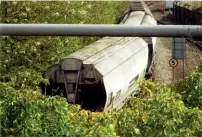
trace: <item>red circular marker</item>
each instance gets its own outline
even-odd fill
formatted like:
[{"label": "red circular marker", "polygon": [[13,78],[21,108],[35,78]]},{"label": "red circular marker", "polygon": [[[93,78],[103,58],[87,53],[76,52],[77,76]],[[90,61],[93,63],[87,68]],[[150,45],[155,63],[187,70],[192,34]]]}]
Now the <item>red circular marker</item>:
[{"label": "red circular marker", "polygon": [[178,60],[176,59],[170,59],[169,61],[169,65],[172,67],[176,67],[178,64]]}]

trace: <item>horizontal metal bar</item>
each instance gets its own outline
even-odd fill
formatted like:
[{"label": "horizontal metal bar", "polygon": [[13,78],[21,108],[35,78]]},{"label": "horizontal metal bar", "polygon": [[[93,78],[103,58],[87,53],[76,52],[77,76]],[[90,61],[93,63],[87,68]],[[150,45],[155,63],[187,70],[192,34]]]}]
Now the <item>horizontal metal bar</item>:
[{"label": "horizontal metal bar", "polygon": [[198,25],[144,25],[137,25],[139,26],[131,25],[126,25],[104,24],[53,24],[0,24],[0,35],[24,36],[129,36],[150,37],[184,37],[197,36],[202,37],[202,26]]}]

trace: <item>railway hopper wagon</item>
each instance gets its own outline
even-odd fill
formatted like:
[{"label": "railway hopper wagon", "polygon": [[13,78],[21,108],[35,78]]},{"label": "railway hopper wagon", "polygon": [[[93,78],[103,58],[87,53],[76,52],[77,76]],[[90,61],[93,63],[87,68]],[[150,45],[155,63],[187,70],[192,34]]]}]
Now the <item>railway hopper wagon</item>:
[{"label": "railway hopper wagon", "polygon": [[[146,73],[150,72],[152,63],[155,45],[155,38],[151,37],[141,38],[143,37],[105,37],[65,57],[45,71],[43,75],[44,78],[49,79],[49,85],[41,84],[42,92],[51,95],[61,95],[67,98],[67,102],[73,103],[80,104],[82,108],[91,110],[96,111],[107,111],[115,108],[117,109],[122,107],[126,102],[128,98],[138,90],[138,85],[136,80],[144,79]],[[157,24],[151,13],[146,10],[140,11],[130,11],[123,19],[120,23],[120,25],[157,25]]]}]

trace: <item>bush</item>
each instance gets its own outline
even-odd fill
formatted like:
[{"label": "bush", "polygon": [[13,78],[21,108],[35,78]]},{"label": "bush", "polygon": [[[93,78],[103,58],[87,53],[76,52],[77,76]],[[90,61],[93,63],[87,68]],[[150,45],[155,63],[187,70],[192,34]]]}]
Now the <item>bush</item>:
[{"label": "bush", "polygon": [[0,119],[1,123],[0,126],[1,136],[7,136],[11,135],[28,137],[32,136],[36,137],[37,136],[87,136],[91,137],[98,136],[109,137],[116,136],[115,130],[115,126],[113,126],[113,121],[111,115],[104,113],[96,113],[83,110],[82,111],[78,105],[72,105],[68,104],[64,98],[58,96],[54,97],[47,97],[42,95],[37,91],[22,89],[19,91],[17,91],[11,87],[8,83],[0,83],[0,115]]},{"label": "bush", "polygon": [[174,90],[175,90],[182,95],[182,99],[185,103],[187,106],[192,107],[200,107],[198,108],[202,109],[202,72],[201,65],[200,64],[197,70],[198,71],[193,72],[187,77],[183,80],[178,82],[175,84],[174,85]]},{"label": "bush", "polygon": [[[202,111],[197,108],[191,109],[187,108],[184,103],[181,99],[181,95],[171,90],[168,86],[155,84],[150,90],[152,89],[153,94],[154,95],[143,99],[141,94],[140,97],[142,98],[136,97],[132,97],[130,102],[128,106],[120,110],[117,119],[117,124],[116,128],[117,130],[117,134],[123,137],[131,137],[135,136],[146,137],[162,137],[166,136],[169,137],[194,136],[198,136],[196,137],[202,136]],[[150,83],[143,85],[151,85],[151,81]]]},{"label": "bush", "polygon": [[111,137],[121,136],[126,137],[138,136],[143,137],[153,137],[172,136],[176,137],[187,136],[195,136],[197,137],[202,136],[202,110],[195,108],[187,108],[184,103],[180,94],[173,91],[168,86],[155,84],[150,82],[145,81],[141,83],[147,86],[141,89],[146,89],[152,92],[152,96],[144,96],[146,92],[142,92],[138,97],[132,97],[128,105],[119,110],[114,110],[110,112],[106,112],[102,113],[83,110],[77,105],[68,104],[64,98],[56,96],[54,97],[49,97],[42,95],[38,92],[28,88],[17,90],[11,87],[9,83],[0,83],[0,107],[1,135],[6,136],[10,135],[23,136],[88,136],[92,137],[96,136]]}]

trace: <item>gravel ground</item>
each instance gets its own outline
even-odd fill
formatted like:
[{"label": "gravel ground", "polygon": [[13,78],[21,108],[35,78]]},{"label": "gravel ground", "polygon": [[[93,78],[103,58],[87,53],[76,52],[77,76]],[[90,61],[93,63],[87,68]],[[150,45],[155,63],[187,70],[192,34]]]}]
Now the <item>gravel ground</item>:
[{"label": "gravel ground", "polygon": [[172,42],[171,44],[172,39],[170,38],[157,38],[154,61],[153,68],[153,78],[155,82],[168,84],[172,82],[174,78],[174,80],[178,80],[182,79],[188,75],[193,71],[194,71],[200,62],[202,62],[202,52],[198,50],[199,49],[195,46],[187,44],[189,43],[186,44],[186,48],[184,64],[184,76],[183,73],[183,61],[181,60],[178,61],[178,66],[173,69],[173,68],[169,66],[169,60],[170,60],[172,56],[171,50]]},{"label": "gravel ground", "polygon": [[157,38],[155,53],[153,68],[153,78],[155,82],[163,83],[167,83],[167,84],[171,82],[172,80],[172,74],[173,70],[169,65],[168,61],[170,60],[171,56],[171,42],[170,44],[171,38]]},{"label": "gravel ground", "polygon": [[[187,43],[186,46],[185,58],[184,63],[184,77],[183,74],[183,61],[181,60],[178,61],[178,66],[173,69],[173,68],[169,66],[169,60],[171,59],[172,55],[172,49],[171,51],[172,45],[172,38],[163,38],[161,37],[157,38],[155,53],[153,68],[153,78],[155,82],[159,83],[163,83],[168,84],[172,82],[174,77],[174,80],[178,80],[182,79],[195,70],[199,63],[202,62],[202,52],[195,46]],[[158,20],[164,22],[166,22],[166,24],[175,24],[171,21],[171,17],[168,17],[168,12],[166,12],[163,14],[160,12],[153,12],[153,14],[157,21]]]}]

